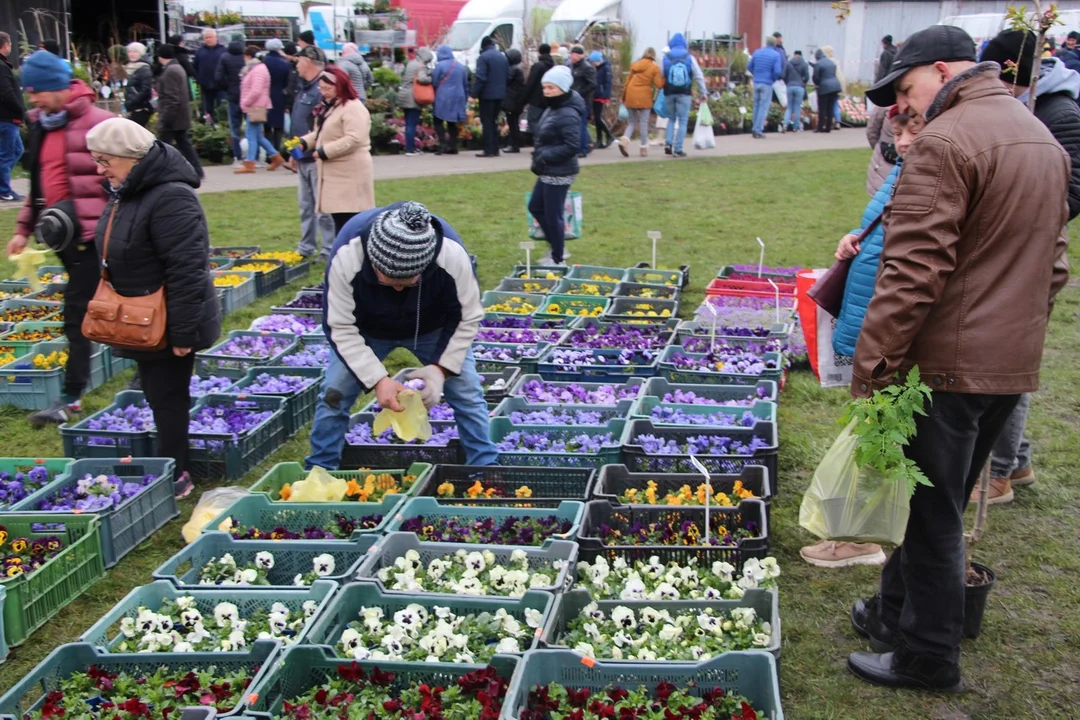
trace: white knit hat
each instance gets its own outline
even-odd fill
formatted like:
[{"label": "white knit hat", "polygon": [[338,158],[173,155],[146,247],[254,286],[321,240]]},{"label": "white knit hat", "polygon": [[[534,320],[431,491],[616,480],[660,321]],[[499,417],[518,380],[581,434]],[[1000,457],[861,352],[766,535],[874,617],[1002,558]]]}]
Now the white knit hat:
[{"label": "white knit hat", "polygon": [[147,54],[148,50],[147,46],[140,42],[135,41],[130,43],[126,46],[126,51],[136,51],[139,57],[142,58]]},{"label": "white knit hat", "polygon": [[86,135],[87,146],[90,151],[125,158],[143,158],[155,142],[155,137],[149,130],[126,118],[114,117],[95,125]]}]

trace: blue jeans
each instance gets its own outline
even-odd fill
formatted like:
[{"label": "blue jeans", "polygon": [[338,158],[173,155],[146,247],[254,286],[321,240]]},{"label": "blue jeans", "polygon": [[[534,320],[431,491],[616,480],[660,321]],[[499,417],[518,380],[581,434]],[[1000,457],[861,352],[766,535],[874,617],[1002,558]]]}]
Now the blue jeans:
[{"label": "blue jeans", "polygon": [[420,117],[420,111],[418,108],[404,109],[405,129],[404,133],[405,139],[405,152],[410,153],[415,152],[415,142],[416,132]]},{"label": "blue jeans", "polygon": [[589,144],[591,140],[588,130],[588,119],[587,115],[582,117],[581,122],[581,143],[580,152],[583,154],[589,154]]},{"label": "blue jeans", "polygon": [[1031,467],[1031,457],[1030,444],[1024,435],[1030,406],[1031,394],[1026,393],[1022,395],[1001,432],[991,454],[991,478],[1009,478],[1014,472],[1026,470]]},{"label": "blue jeans", "polygon": [[267,139],[263,133],[264,123],[255,123],[248,121],[246,127],[245,133],[248,143],[247,155],[245,159],[248,161],[255,161],[260,147],[266,152],[268,162],[273,155],[278,152],[272,143]]},{"label": "blue jeans", "polygon": [[795,132],[802,131],[802,119],[801,110],[805,95],[806,88],[799,86],[788,86],[787,93],[788,106],[785,113],[783,122],[785,126],[792,125]]},{"label": "blue jeans", "polygon": [[[361,392],[361,386],[342,361],[332,351],[326,376],[321,387],[311,433],[311,453],[305,460],[305,467],[309,469],[314,466],[335,470],[339,467],[351,410]],[[489,411],[484,399],[482,383],[470,348],[460,374],[447,377],[444,388],[444,397],[454,410],[467,465],[482,466],[498,464],[498,452],[489,435]],[[415,350],[407,340],[385,341],[366,339],[369,346],[381,361],[397,347],[407,347],[425,364],[431,363],[440,336],[438,332],[419,337]]]},{"label": "blue jeans", "polygon": [[243,160],[243,155],[241,145],[241,141],[244,119],[244,115],[238,102],[228,101],[228,115],[230,134],[230,141],[232,153],[235,160]]},{"label": "blue jeans", "polygon": [[[666,145],[673,147],[673,151],[677,153],[682,151],[687,131],[687,127],[692,97],[688,94],[676,94],[674,95],[666,95],[665,99],[667,104],[668,120],[666,132]],[[675,126],[677,122],[678,126],[677,135]]]},{"label": "blue jeans", "polygon": [[19,131],[19,127],[12,122],[0,122],[0,196],[7,196],[13,192],[10,186],[10,174],[13,167],[23,154],[24,148]]},{"label": "blue jeans", "polygon": [[753,102],[752,131],[756,134],[763,134],[773,94],[773,89],[771,84],[755,83],[753,89]]}]

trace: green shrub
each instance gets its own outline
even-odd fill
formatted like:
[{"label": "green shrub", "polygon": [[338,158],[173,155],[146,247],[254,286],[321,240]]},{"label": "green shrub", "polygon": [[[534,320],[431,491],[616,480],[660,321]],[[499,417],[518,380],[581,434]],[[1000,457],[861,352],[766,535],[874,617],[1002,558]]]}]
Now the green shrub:
[{"label": "green shrub", "polygon": [[398,87],[401,82],[401,78],[389,68],[383,67],[378,67],[373,70],[373,75],[376,83],[381,86]]}]

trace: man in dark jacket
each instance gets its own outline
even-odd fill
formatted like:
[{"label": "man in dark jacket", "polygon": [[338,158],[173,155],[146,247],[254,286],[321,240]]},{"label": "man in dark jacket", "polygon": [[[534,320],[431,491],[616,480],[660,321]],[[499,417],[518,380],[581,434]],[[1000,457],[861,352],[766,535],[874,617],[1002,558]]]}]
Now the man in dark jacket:
[{"label": "man in dark jacket", "polygon": [[596,71],[596,88],[592,104],[592,109],[596,135],[597,148],[603,149],[611,145],[614,138],[604,118],[604,110],[611,99],[613,83],[613,75],[610,63],[599,50],[593,50],[589,57],[589,61],[594,67]]},{"label": "man in dark jacket", "polygon": [[6,33],[0,32],[0,202],[10,202],[21,201],[25,199],[10,187],[10,173],[15,164],[22,155],[24,149],[19,130],[23,121],[24,109],[21,90],[14,76],[13,67],[8,58],[12,50],[11,37]]},{"label": "man in dark jacket", "polygon": [[1080,32],[1075,31],[1071,31],[1068,35],[1063,45],[1057,52],[1056,56],[1061,59],[1068,69],[1080,72],[1080,48],[1077,43],[1080,41]]},{"label": "man in dark jacket", "polygon": [[231,147],[234,159],[233,166],[238,168],[242,160],[241,139],[244,117],[240,107],[240,74],[244,67],[245,63],[243,37],[235,34],[229,44],[226,53],[221,56],[215,71],[215,78],[217,86],[224,89],[227,97]]},{"label": "man in dark jacket", "polygon": [[788,55],[783,44],[783,37],[781,32],[777,31],[772,36],[775,41],[775,49],[780,55],[783,63],[786,64],[788,60]]},{"label": "man in dark jacket", "polygon": [[527,116],[530,132],[535,133],[538,122],[547,104],[543,91],[542,76],[555,65],[551,53],[550,44],[544,43],[539,46],[537,60],[530,68],[530,72],[523,91],[523,101],[527,106]]},{"label": "man in dark jacket", "polygon": [[[326,260],[334,243],[335,235],[332,215],[317,212],[318,184],[318,173],[314,157],[311,152],[306,152],[299,159],[290,157],[290,168],[295,167],[299,176],[298,203],[300,214],[301,238],[296,251],[304,257],[319,257]],[[314,111],[322,104],[322,97],[318,87],[319,78],[326,66],[326,55],[315,45],[300,49],[296,67],[298,80],[290,114],[290,132],[292,136],[301,137],[314,130]]]},{"label": "man in dark jacket", "polygon": [[498,116],[506,91],[509,74],[509,62],[492,37],[486,35],[481,42],[482,51],[477,61],[472,94],[479,102],[479,111],[482,127],[484,150],[476,157],[498,157],[499,151]]},{"label": "man in dark jacket", "polygon": [[585,104],[586,112],[582,119],[580,157],[585,158],[590,151],[591,139],[588,132],[588,123],[597,84],[596,79],[596,70],[586,57],[584,48],[580,45],[575,45],[571,48],[570,57],[570,65],[573,77],[573,84],[572,89],[581,97]]},{"label": "man in dark jacket", "polygon": [[519,153],[521,144],[520,131],[520,120],[525,102],[523,93],[525,82],[524,72],[521,67],[522,56],[519,50],[511,49],[505,53],[510,67],[506,90],[506,95],[502,104],[507,119],[509,145],[503,148],[503,152],[512,153]]},{"label": "man in dark jacket", "polygon": [[200,178],[204,175],[196,152],[189,138],[191,119],[187,76],[183,68],[176,59],[176,48],[171,44],[165,44],[158,48],[158,59],[164,68],[157,82],[158,104],[158,121],[157,136],[163,143],[174,145],[189,162]]},{"label": "man in dark jacket", "polygon": [[281,51],[284,47],[281,39],[271,38],[265,43],[266,53],[263,60],[270,75],[270,97],[272,107],[268,110],[264,133],[274,147],[280,150],[284,131],[286,106],[285,95],[292,67]]},{"label": "man in dark jacket", "polygon": [[787,106],[783,122],[781,126],[781,132],[786,130],[797,131],[802,131],[802,107],[805,96],[807,83],[810,78],[809,66],[803,57],[801,50],[796,50],[786,64],[782,76],[787,88]]},{"label": "man in dark jacket", "polygon": [[212,28],[205,28],[202,34],[203,44],[196,52],[194,57],[195,79],[200,88],[201,104],[201,113],[204,118],[209,117],[211,125],[218,106],[222,98],[223,93],[217,79],[217,67],[222,57],[226,52],[226,48],[219,43],[217,31]]},{"label": "man in dark jacket", "polygon": [[956,693],[964,688],[959,665],[965,601],[964,511],[977,478],[1021,393],[1037,390],[1044,341],[1054,296],[1069,277],[1058,261],[1066,248],[1059,241],[1068,217],[1069,157],[1048,130],[1002,87],[997,63],[975,63],[975,43],[960,27],[937,25],[912,34],[899,50],[889,73],[866,93],[876,106],[898,105],[898,111],[921,114],[926,124],[908,150],[884,218],[885,238],[875,287],[855,349],[851,393],[860,398],[903,378],[916,366],[931,392],[923,414],[914,416],[915,433],[902,452],[930,480],[913,491],[904,539],[883,567],[878,598],[856,601],[850,616],[855,629],[869,636],[875,653],[855,652],[847,658],[850,671],[873,685]]},{"label": "man in dark jacket", "polygon": [[887,75],[894,60],[898,49],[893,44],[893,39],[891,35],[885,35],[881,40],[882,49],[875,75],[875,82],[877,82]]}]

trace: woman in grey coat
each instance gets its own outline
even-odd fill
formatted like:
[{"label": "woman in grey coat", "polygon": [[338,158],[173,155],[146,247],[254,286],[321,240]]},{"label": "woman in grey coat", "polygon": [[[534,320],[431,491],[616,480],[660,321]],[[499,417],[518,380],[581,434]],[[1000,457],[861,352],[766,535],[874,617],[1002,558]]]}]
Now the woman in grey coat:
[{"label": "woman in grey coat", "polygon": [[414,97],[414,83],[428,86],[432,83],[430,70],[428,66],[433,58],[431,51],[426,48],[420,48],[416,53],[416,57],[408,62],[404,72],[397,96],[397,105],[404,110],[405,120],[405,145],[406,155],[411,156],[421,155],[423,153],[417,150],[415,144],[416,130],[419,122],[421,110]]}]

